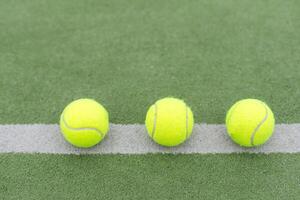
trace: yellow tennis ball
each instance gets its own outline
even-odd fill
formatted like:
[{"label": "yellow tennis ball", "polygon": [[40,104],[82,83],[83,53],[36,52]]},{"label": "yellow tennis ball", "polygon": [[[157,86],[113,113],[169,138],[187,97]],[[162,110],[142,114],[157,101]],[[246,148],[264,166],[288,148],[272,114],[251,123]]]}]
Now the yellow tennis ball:
[{"label": "yellow tennis ball", "polygon": [[226,117],[226,121],[227,131],[232,140],[238,144],[245,147],[249,147],[258,146],[264,144],[271,136],[273,132],[275,124],[275,121],[273,113],[269,107],[263,102],[259,100],[253,99],[246,99],[237,102],[232,106],[228,112]]},{"label": "yellow tennis ball", "polygon": [[109,129],[109,118],[108,113],[104,107],[100,104],[94,100],[90,99],[80,99],[70,103],[64,110],[61,115],[60,120],[60,125],[61,131],[64,137],[68,142],[77,147],[81,147],[86,148],[91,147],[99,143],[105,136]]},{"label": "yellow tennis ball", "polygon": [[157,143],[164,146],[175,146],[183,143],[186,139],[190,137],[193,128],[194,122],[193,114],[190,108],[186,105],[184,101],[178,99],[172,98],[166,98],[159,100],[153,105],[149,109],[147,113],[145,122],[148,133],[151,138]]}]

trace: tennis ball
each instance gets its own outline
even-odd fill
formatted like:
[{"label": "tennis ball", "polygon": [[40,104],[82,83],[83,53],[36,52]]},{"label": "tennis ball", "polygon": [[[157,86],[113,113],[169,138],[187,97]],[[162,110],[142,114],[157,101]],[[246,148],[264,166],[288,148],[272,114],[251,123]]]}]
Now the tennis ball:
[{"label": "tennis ball", "polygon": [[60,125],[61,131],[64,137],[68,142],[77,147],[81,147],[86,148],[91,147],[99,143],[105,136],[109,129],[109,118],[108,113],[105,108],[94,100],[90,99],[80,99],[72,102],[65,108],[61,115],[60,120]]},{"label": "tennis ball", "polygon": [[157,143],[164,146],[175,146],[180,144],[184,142],[191,135],[194,123],[193,113],[190,108],[186,105],[184,101],[174,98],[166,98],[159,100],[153,105],[149,109],[147,113],[145,122],[148,133],[151,138]]},{"label": "tennis ball", "polygon": [[273,113],[269,107],[263,102],[259,100],[253,99],[246,99],[237,102],[231,107],[227,114],[226,119],[226,123],[227,131],[232,140],[238,144],[245,147],[249,147],[258,146],[263,144],[270,138],[272,134],[274,129],[275,121]]}]

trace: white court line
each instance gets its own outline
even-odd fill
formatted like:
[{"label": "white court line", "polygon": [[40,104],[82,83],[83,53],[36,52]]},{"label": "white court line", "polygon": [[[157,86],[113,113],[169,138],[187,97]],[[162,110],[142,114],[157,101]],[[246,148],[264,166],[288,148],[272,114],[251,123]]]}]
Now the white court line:
[{"label": "white court line", "polygon": [[91,149],[84,149],[76,148],[66,142],[60,132],[58,125],[30,124],[24,124],[22,125],[0,125],[0,153],[42,153],[65,154],[133,154],[160,153],[198,153],[202,154],[211,153],[233,153],[237,152],[270,153],[300,153],[300,124],[286,124],[276,125],[275,132],[269,141],[263,146],[255,148],[243,148],[233,143],[228,136],[224,125],[195,124],[192,136],[185,143],[178,147],[172,148],[161,147],[153,142],[151,138],[147,135],[144,125],[136,124],[127,125],[115,124],[110,124],[110,130],[103,141]]}]

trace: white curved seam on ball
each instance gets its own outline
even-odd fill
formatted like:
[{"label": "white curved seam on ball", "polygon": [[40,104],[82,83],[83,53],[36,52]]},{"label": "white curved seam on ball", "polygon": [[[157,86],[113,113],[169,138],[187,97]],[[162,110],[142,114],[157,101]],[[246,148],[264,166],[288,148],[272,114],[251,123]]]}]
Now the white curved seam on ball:
[{"label": "white curved seam on ball", "polygon": [[153,139],[154,138],[155,130],[156,130],[157,116],[157,106],[155,102],[154,107],[154,111],[155,111],[154,116],[153,127],[151,135]]},{"label": "white curved seam on ball", "polygon": [[264,118],[258,125],[254,130],[252,134],[251,135],[251,140],[250,141],[252,146],[256,146],[254,144],[254,138],[256,134],[259,129],[267,119],[268,117],[268,110],[266,106],[264,105],[263,105],[266,111],[265,117]]},{"label": "white curved seam on ball", "polygon": [[185,139],[189,138],[188,137],[188,119],[189,121],[188,114],[188,109],[187,105],[185,105],[186,109],[186,138]]},{"label": "white curved seam on ball", "polygon": [[[226,124],[230,124],[231,120],[231,117],[233,113],[237,108],[238,106],[241,102],[239,102],[235,105],[234,106],[232,111],[231,111],[229,116],[228,117],[228,122],[229,123],[225,122]],[[231,133],[228,131],[230,130],[227,131],[230,136],[231,136]]]},{"label": "white curved seam on ball", "polygon": [[99,130],[97,128],[89,127],[75,128],[71,127],[67,124],[65,120],[64,115],[62,115],[62,120],[65,125],[67,128],[75,131],[88,130],[93,130],[95,131],[100,135],[102,139],[104,138],[104,134]]}]

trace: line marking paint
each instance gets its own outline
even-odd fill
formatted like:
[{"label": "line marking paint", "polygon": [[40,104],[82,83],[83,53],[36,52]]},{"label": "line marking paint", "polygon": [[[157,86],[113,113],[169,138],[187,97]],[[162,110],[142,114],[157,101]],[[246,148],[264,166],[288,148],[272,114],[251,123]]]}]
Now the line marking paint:
[{"label": "line marking paint", "polygon": [[177,147],[169,148],[160,146],[154,143],[147,133],[144,125],[138,124],[125,125],[117,124],[110,124],[110,130],[102,142],[90,149],[82,149],[74,147],[65,141],[61,133],[58,125],[54,124],[50,125],[40,124],[24,124],[20,125],[0,125],[0,153],[40,153],[63,154],[135,154],[158,153],[185,153],[183,154],[196,153],[202,154],[211,153],[239,153],[243,152],[262,153],[300,153],[300,124],[284,124],[276,125],[275,131],[272,137],[265,145],[254,148],[243,148],[232,142],[226,131],[225,125],[201,124],[195,124],[191,137],[183,144]]}]

